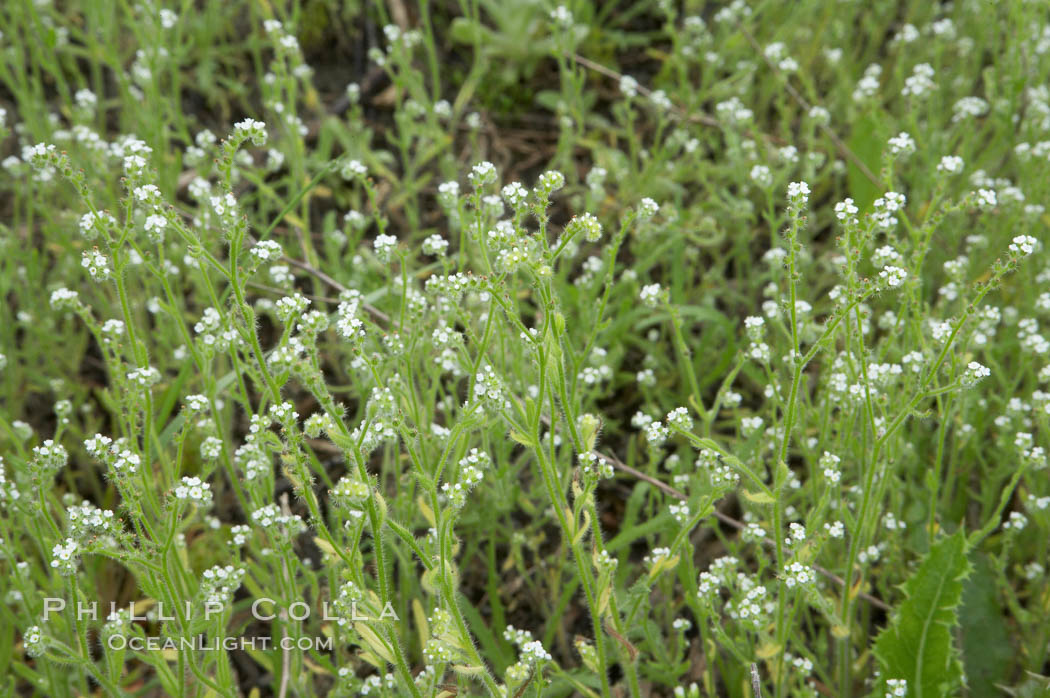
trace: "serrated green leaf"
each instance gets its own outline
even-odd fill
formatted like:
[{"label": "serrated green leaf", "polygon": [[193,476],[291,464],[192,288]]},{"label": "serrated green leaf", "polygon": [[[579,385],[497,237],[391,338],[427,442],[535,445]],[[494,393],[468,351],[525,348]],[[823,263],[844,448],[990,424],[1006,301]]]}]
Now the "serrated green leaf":
[{"label": "serrated green leaf", "polygon": [[882,681],[893,678],[907,680],[909,698],[925,698],[952,695],[964,677],[957,650],[953,645],[953,629],[959,624],[956,610],[961,602],[964,580],[970,570],[964,533],[961,529],[933,545],[918,569],[903,586],[906,599],[897,609],[889,626],[880,633],[875,643],[874,653],[880,664]]}]

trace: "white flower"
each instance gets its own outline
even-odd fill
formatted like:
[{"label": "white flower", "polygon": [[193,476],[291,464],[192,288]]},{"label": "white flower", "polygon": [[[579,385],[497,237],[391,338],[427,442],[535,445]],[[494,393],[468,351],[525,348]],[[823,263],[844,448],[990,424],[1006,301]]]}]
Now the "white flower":
[{"label": "white flower", "polygon": [[651,198],[645,197],[640,201],[637,211],[639,219],[646,220],[652,218],[659,210],[659,205]]},{"label": "white flower", "polygon": [[634,78],[628,75],[623,75],[619,81],[619,88],[625,97],[632,98],[638,95],[639,82]]},{"label": "white flower", "polygon": [[641,290],[640,297],[644,304],[650,307],[654,307],[658,304],[661,293],[661,288],[659,284],[653,283],[644,286]]},{"label": "white flower", "polygon": [[367,173],[367,169],[363,163],[356,159],[352,159],[344,163],[341,169],[341,175],[344,179],[349,180],[357,178],[363,179]]},{"label": "white flower", "polygon": [[956,156],[943,156],[937,166],[937,171],[940,172],[950,174],[957,174],[962,171],[964,164],[963,158]]},{"label": "white flower", "polygon": [[761,187],[768,187],[772,186],[773,180],[772,174],[769,167],[764,165],[754,165],[750,171],[750,176],[751,180]]},{"label": "white flower", "polygon": [[264,240],[257,243],[250,251],[251,255],[261,262],[276,260],[284,253],[277,242],[270,240]]},{"label": "white flower", "polygon": [[886,684],[887,691],[886,698],[904,698],[907,694],[907,689],[908,683],[906,679],[887,679]]},{"label": "white flower", "polygon": [[989,189],[981,188],[976,193],[976,199],[978,207],[984,209],[994,208],[997,204],[997,200],[996,191]]},{"label": "white flower", "polygon": [[952,119],[953,123],[971,117],[976,117],[984,115],[988,110],[988,103],[984,100],[980,98],[972,96],[967,96],[959,100],[954,104],[953,109],[954,114]]},{"label": "white flower", "polygon": [[573,17],[571,12],[564,5],[561,5],[550,11],[549,16],[553,23],[562,27],[571,27],[573,23]]},{"label": "white flower", "polygon": [[842,201],[835,204],[834,211],[837,219],[845,223],[855,223],[857,219],[856,216],[859,211],[852,198],[847,198]]},{"label": "white flower", "polygon": [[126,377],[129,381],[138,385],[143,388],[147,388],[160,381],[161,376],[158,370],[152,367],[136,368],[128,373]]},{"label": "white flower", "polygon": [[202,507],[211,504],[213,495],[209,484],[196,477],[183,477],[180,484],[175,487],[174,492],[176,500],[190,502]]},{"label": "white flower", "polygon": [[554,170],[548,170],[541,175],[538,181],[538,187],[544,194],[548,195],[553,192],[561,189],[565,184],[565,177],[560,171]]},{"label": "white flower", "polygon": [[72,538],[66,538],[64,542],[56,544],[53,548],[50,566],[58,571],[61,575],[70,575],[75,572],[79,547],[76,541]]},{"label": "white flower", "polygon": [[61,287],[52,292],[50,299],[50,304],[53,310],[61,310],[74,307],[78,300],[78,293],[65,287]]},{"label": "white flower", "polygon": [[991,375],[990,369],[976,361],[970,361],[967,366],[962,378],[962,383],[967,386],[971,386],[975,384],[980,380]]},{"label": "white flower", "polygon": [[807,203],[810,192],[810,188],[806,182],[792,182],[788,184],[787,192],[789,201],[796,206],[803,206]]},{"label": "white flower", "polygon": [[815,578],[812,568],[796,561],[789,564],[783,577],[785,584],[788,588],[793,588],[796,586],[804,586],[813,582]]},{"label": "white flower", "polygon": [[677,407],[667,415],[666,420],[669,426],[684,431],[691,431],[693,424],[686,407]]},{"label": "white flower", "polygon": [[483,161],[473,166],[471,173],[468,175],[468,179],[475,189],[479,189],[488,184],[494,183],[497,178],[497,174],[495,166],[491,162]]},{"label": "white flower", "polygon": [[82,252],[82,267],[88,270],[93,279],[97,281],[102,281],[109,278],[111,272],[109,267],[107,258],[96,247],[92,250]]},{"label": "white flower", "polygon": [[265,123],[249,118],[247,118],[242,121],[235,124],[235,129],[238,134],[241,134],[250,139],[254,145],[261,146],[265,144],[267,138],[266,127]]},{"label": "white flower", "polygon": [[907,277],[907,273],[904,269],[894,266],[886,266],[879,272],[879,276],[889,287],[894,288],[898,287],[903,284]]},{"label": "white flower", "polygon": [[602,226],[595,216],[589,213],[585,213],[573,218],[566,227],[566,231],[573,235],[581,233],[586,240],[590,242],[595,242],[601,237],[602,231]]},{"label": "white flower", "polygon": [[1039,244],[1037,239],[1028,235],[1014,236],[1008,249],[1012,252],[1023,256],[1027,256],[1032,254]]},{"label": "white flower", "polygon": [[397,238],[391,235],[381,234],[376,237],[374,241],[374,249],[377,257],[381,262],[385,263],[389,262],[391,257],[397,246]]},{"label": "white flower", "polygon": [[759,316],[749,316],[744,319],[745,330],[749,338],[754,342],[758,342],[763,337],[763,330],[765,322],[763,318]]},{"label": "white flower", "polygon": [[423,253],[432,256],[445,257],[449,244],[441,235],[436,233],[427,237],[422,244]]},{"label": "white flower", "polygon": [[906,132],[902,132],[895,136],[889,139],[888,144],[892,155],[906,155],[915,152],[916,146],[914,139]]}]

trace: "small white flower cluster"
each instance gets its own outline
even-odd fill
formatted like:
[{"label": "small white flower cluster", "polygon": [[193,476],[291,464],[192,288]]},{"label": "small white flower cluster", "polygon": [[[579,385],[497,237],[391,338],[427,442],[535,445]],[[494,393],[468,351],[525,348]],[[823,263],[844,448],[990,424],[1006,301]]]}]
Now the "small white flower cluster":
[{"label": "small white flower cluster", "polygon": [[905,79],[905,83],[901,93],[904,97],[923,97],[937,88],[933,78],[935,71],[928,63],[922,63],[915,66],[913,69],[912,75]]},{"label": "small white flower cluster", "polygon": [[761,628],[765,622],[765,609],[767,601],[767,588],[762,585],[756,585],[746,590],[744,596],[738,600],[730,600],[725,607],[726,613],[732,618],[756,630]]},{"label": "small white flower cluster", "polygon": [[247,118],[234,125],[236,134],[246,139],[250,139],[255,146],[264,146],[267,140],[266,123],[249,118]]},{"label": "small white flower cluster", "polygon": [[201,413],[210,408],[210,403],[207,397],[201,394],[193,394],[186,397],[184,403],[187,410],[193,413]]},{"label": "small white flower cluster", "polygon": [[595,216],[589,213],[585,213],[575,217],[566,225],[566,232],[573,236],[580,234],[589,242],[595,242],[600,239],[602,232],[602,226]]},{"label": "small white flower cluster", "polygon": [[741,432],[745,437],[749,437],[760,432],[764,424],[763,418],[759,416],[742,417],[740,428]]},{"label": "small white flower cluster", "polygon": [[142,388],[148,389],[161,380],[161,373],[155,368],[147,366],[135,369],[127,373],[126,377],[128,381]]},{"label": "small white flower cluster", "polygon": [[879,273],[879,278],[888,288],[896,288],[900,286],[907,280],[908,276],[907,271],[899,267],[890,265],[883,268]]},{"label": "small white flower cluster", "polygon": [[497,179],[497,172],[495,167],[491,162],[483,161],[473,166],[468,176],[468,180],[475,189],[479,190],[487,185],[495,183]]},{"label": "small white flower cluster", "polygon": [[287,324],[300,317],[311,303],[311,301],[298,292],[293,295],[284,297],[277,300],[274,307],[277,316],[283,323]]},{"label": "small white flower cluster", "polygon": [[799,209],[803,208],[808,202],[810,191],[809,185],[803,181],[789,183],[787,190],[789,202],[794,208]]},{"label": "small white flower cluster", "polygon": [[284,426],[294,423],[298,419],[299,415],[297,411],[295,411],[293,403],[286,401],[279,404],[270,405],[269,414],[271,418]]},{"label": "small white flower cluster", "polygon": [[967,366],[961,378],[961,382],[964,387],[971,387],[982,379],[990,376],[991,372],[989,368],[976,361],[970,361]]},{"label": "small white flower cluster", "polygon": [[648,220],[654,217],[659,212],[659,205],[652,198],[644,197],[639,203],[637,210],[637,215],[640,220]]},{"label": "small white flower cluster", "polygon": [[979,188],[974,194],[978,208],[985,210],[989,210],[995,208],[998,202],[995,190],[986,188]]},{"label": "small white flower cluster", "polygon": [[103,510],[85,500],[81,504],[68,507],[67,511],[70,527],[70,532],[74,538],[81,538],[90,533],[112,533],[114,529],[115,513],[111,510]]},{"label": "small white flower cluster", "polygon": [[33,462],[34,466],[46,471],[56,471],[65,466],[68,461],[68,453],[64,446],[60,444],[55,444],[53,440],[49,439],[44,441],[41,445],[35,446],[32,450],[34,457]]},{"label": "small white flower cluster", "polygon": [[1039,243],[1037,239],[1028,235],[1020,235],[1013,238],[1008,248],[1010,252],[1023,257],[1031,255],[1038,247]]},{"label": "small white flower cluster", "polygon": [[368,169],[360,160],[354,159],[349,159],[342,164],[340,171],[342,178],[346,180],[363,179],[367,176]]},{"label": "small white flower cluster", "polygon": [[691,431],[693,426],[693,420],[689,415],[688,408],[681,406],[674,409],[667,415],[666,420],[669,427],[687,432]]},{"label": "small white flower cluster", "polygon": [[50,296],[49,302],[52,309],[59,311],[76,308],[79,301],[79,294],[75,291],[69,289],[65,287],[60,287],[52,292]]},{"label": "small white flower cluster", "polygon": [[880,84],[880,77],[882,73],[882,66],[873,63],[866,68],[862,77],[855,87],[852,97],[855,102],[862,102],[874,96],[878,91]]},{"label": "small white flower cluster", "polygon": [[64,542],[56,544],[53,548],[50,566],[62,575],[66,576],[74,574],[76,570],[78,560],[79,544],[72,538],[66,538]]},{"label": "small white flower cluster", "polygon": [[200,446],[200,453],[203,460],[208,461],[213,461],[219,458],[222,452],[222,440],[214,436],[207,436],[202,442]]},{"label": "small white flower cluster", "polygon": [[652,549],[651,553],[644,557],[644,562],[652,567],[654,567],[665,560],[669,559],[671,555],[670,549],[666,547],[657,547]]},{"label": "small white flower cluster", "polygon": [[669,512],[678,524],[684,524],[688,521],[691,514],[688,504],[684,503],[673,503],[669,505]]},{"label": "small white flower cluster", "polygon": [[841,478],[841,473],[839,469],[839,465],[841,461],[839,457],[825,450],[819,461],[819,465],[825,478],[832,483],[838,483]]},{"label": "small white flower cluster", "polygon": [[95,247],[91,250],[87,250],[82,253],[82,257],[81,266],[86,269],[95,281],[104,281],[111,277],[111,271],[107,257]]},{"label": "small white flower cluster", "polygon": [[554,170],[545,171],[539,178],[535,191],[536,196],[542,200],[547,199],[553,192],[561,189],[565,184],[565,177],[560,171]]},{"label": "small white flower cluster", "polygon": [[179,485],[175,487],[173,493],[176,500],[183,502],[188,502],[203,508],[211,504],[213,497],[211,490],[210,485],[197,477],[183,477]]},{"label": "small white flower cluster", "polygon": [[812,568],[800,562],[796,561],[789,564],[783,577],[785,584],[788,588],[801,587],[811,584],[815,581],[815,576]]},{"label": "small white flower cluster", "polygon": [[964,166],[964,162],[961,157],[949,155],[951,156],[943,156],[940,160],[936,168],[939,173],[952,174],[957,174],[961,172]]},{"label": "small white flower cluster", "polygon": [[336,323],[336,329],[342,337],[355,341],[363,339],[365,335],[365,328],[364,323],[358,315],[359,307],[363,300],[362,294],[355,290],[349,290],[340,294],[340,301],[337,311],[338,319]]},{"label": "small white flower cluster", "polygon": [[908,155],[916,151],[916,144],[913,138],[907,132],[902,132],[895,136],[890,138],[888,142],[891,155],[896,157]]},{"label": "small white flower cluster", "polygon": [[241,546],[245,545],[251,532],[251,528],[246,525],[236,525],[231,528],[231,543],[235,546]]},{"label": "small white flower cluster", "polygon": [[252,512],[251,518],[254,523],[265,530],[272,529],[278,527],[292,537],[306,529],[305,522],[296,514],[283,515],[276,504],[268,504]]},{"label": "small white flower cluster", "polygon": [[856,224],[858,221],[857,215],[859,211],[852,198],[847,198],[842,201],[835,204],[834,209],[835,215],[838,220],[844,224],[849,225]]},{"label": "small white flower cluster", "polygon": [[240,587],[246,570],[230,565],[224,566],[213,566],[202,573],[201,593],[207,604],[224,607],[231,598],[234,592]]},{"label": "small white flower cluster", "polygon": [[141,463],[141,457],[124,446],[126,442],[122,439],[115,442],[111,439],[101,434],[96,435],[84,441],[85,450],[91,455],[109,467],[113,473],[118,476],[128,476],[136,474]]},{"label": "small white flower cluster", "polygon": [[371,493],[371,489],[369,485],[356,477],[348,474],[340,479],[332,490],[332,494],[336,501],[342,503],[352,509],[359,509],[367,500]]},{"label": "small white flower cluster", "polygon": [[488,455],[477,454],[477,449],[473,449],[471,456],[460,460],[459,481],[455,483],[445,482],[442,486],[442,492],[447,498],[453,509],[458,510],[465,506],[467,494],[483,480],[483,471],[474,463],[480,463],[488,460]]},{"label": "small white flower cluster", "polygon": [[100,233],[104,233],[109,229],[118,225],[116,220],[111,214],[102,211],[90,212],[83,214],[79,220],[79,228],[83,236],[87,239],[93,239]]},{"label": "small white flower cluster", "polygon": [[520,213],[526,204],[529,192],[522,183],[515,181],[504,186],[501,190],[501,195],[514,211]]},{"label": "small white flower cluster", "polygon": [[712,486],[732,488],[739,483],[739,475],[734,469],[724,462],[720,454],[713,450],[704,448],[700,450],[697,458],[694,463],[695,468],[706,472]]},{"label": "small white flower cluster", "polygon": [[953,113],[952,123],[957,122],[969,118],[974,118],[982,116],[987,113],[989,104],[984,100],[974,96],[969,96],[959,99],[953,106]]},{"label": "small white flower cluster", "polygon": [[644,304],[649,307],[656,307],[658,304],[662,295],[662,291],[660,285],[656,283],[646,285],[641,289],[640,296],[641,299]]},{"label": "small white flower cluster", "polygon": [[650,446],[658,446],[664,443],[670,434],[669,429],[662,422],[652,421],[645,426],[645,431],[646,439]]},{"label": "small white flower cluster", "polygon": [[381,263],[385,264],[389,263],[397,247],[398,241],[396,237],[386,234],[380,234],[375,239],[373,244],[376,257]]},{"label": "small white flower cluster", "polygon": [[1022,531],[1027,526],[1028,520],[1024,514],[1018,511],[1011,511],[1007,521],[1003,524],[1002,528],[1007,531]]},{"label": "small white flower cluster", "polygon": [[503,632],[503,637],[506,641],[518,646],[520,650],[519,662],[509,668],[506,673],[507,685],[518,685],[529,677],[537,663],[551,660],[551,656],[545,649],[540,642],[534,639],[530,631],[517,629],[512,625],[508,625]]},{"label": "small white flower cluster", "polygon": [[303,430],[306,435],[311,438],[318,438],[323,434],[331,434],[337,432],[337,427],[335,422],[329,414],[319,411],[309,416],[304,422]]},{"label": "small white flower cluster", "polygon": [[907,679],[886,679],[886,685],[887,691],[884,698],[903,698],[907,696],[908,684]]},{"label": "small white flower cluster", "polygon": [[773,174],[768,166],[759,164],[752,167],[749,174],[751,180],[758,186],[765,189],[773,186]]},{"label": "small white flower cluster", "polygon": [[449,246],[448,241],[438,234],[432,234],[423,241],[422,248],[423,253],[430,256],[441,257],[445,257]]},{"label": "small white flower cluster", "polygon": [[262,240],[252,247],[250,253],[260,263],[275,261],[281,257],[283,253],[282,249],[279,243],[271,240]]},{"label": "small white flower cluster", "polygon": [[845,534],[845,528],[843,522],[839,521],[829,522],[824,524],[824,530],[830,538],[837,539],[843,539]]},{"label": "small white flower cluster", "polygon": [[505,401],[502,382],[490,365],[484,363],[479,369],[474,378],[474,385],[473,396],[476,401],[487,401],[497,408],[505,407]]},{"label": "small white flower cluster", "polygon": [[729,125],[744,125],[751,121],[754,115],[753,111],[745,106],[739,98],[734,96],[726,100],[715,105],[715,112],[717,117]]},{"label": "small white flower cluster", "polygon": [[614,477],[615,472],[611,463],[594,451],[589,451],[578,454],[578,463],[585,473],[593,477],[607,479]]},{"label": "small white flower cluster", "polygon": [[40,627],[35,625],[26,629],[23,633],[22,638],[23,646],[27,655],[34,658],[43,655],[47,647],[47,643]]},{"label": "small white flower cluster", "polygon": [[882,230],[887,231],[897,226],[898,220],[894,214],[903,209],[906,203],[906,197],[901,193],[890,191],[873,202],[873,211],[872,216],[877,227]]}]

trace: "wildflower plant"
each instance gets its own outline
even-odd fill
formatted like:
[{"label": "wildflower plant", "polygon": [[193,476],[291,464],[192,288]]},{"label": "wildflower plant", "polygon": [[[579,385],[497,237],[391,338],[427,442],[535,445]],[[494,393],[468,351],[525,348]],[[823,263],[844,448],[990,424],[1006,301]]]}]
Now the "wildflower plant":
[{"label": "wildflower plant", "polygon": [[0,9],[0,195],[5,203],[0,280],[8,310],[0,332],[0,685],[27,695],[249,695],[262,687],[279,696],[741,696],[1039,694],[1049,682],[1048,586],[1050,354],[1045,160],[1050,156],[1050,30],[1036,3],[867,6],[861,3],[617,3],[260,3],[206,0],[189,9],[148,0],[117,4],[28,2]]}]

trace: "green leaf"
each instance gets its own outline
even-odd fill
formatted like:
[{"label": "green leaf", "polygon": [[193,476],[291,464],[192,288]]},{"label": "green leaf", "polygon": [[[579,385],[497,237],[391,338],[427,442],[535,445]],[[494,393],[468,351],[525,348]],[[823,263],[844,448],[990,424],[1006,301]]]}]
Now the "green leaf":
[{"label": "green leaf", "polygon": [[953,695],[963,679],[962,666],[952,640],[953,629],[959,624],[956,610],[962,600],[963,580],[970,570],[964,533],[961,529],[934,544],[917,570],[903,587],[907,599],[898,608],[889,626],[882,631],[875,642],[874,653],[879,662],[882,676],[880,684],[887,679],[907,679],[909,698],[930,698]]},{"label": "green leaf", "polygon": [[972,696],[995,695],[998,691],[996,685],[1005,681],[1014,653],[1004,619],[1008,614],[1001,606],[998,599],[995,573],[986,557],[980,556],[974,559],[974,572],[964,585],[960,617],[962,654],[968,685]]}]

